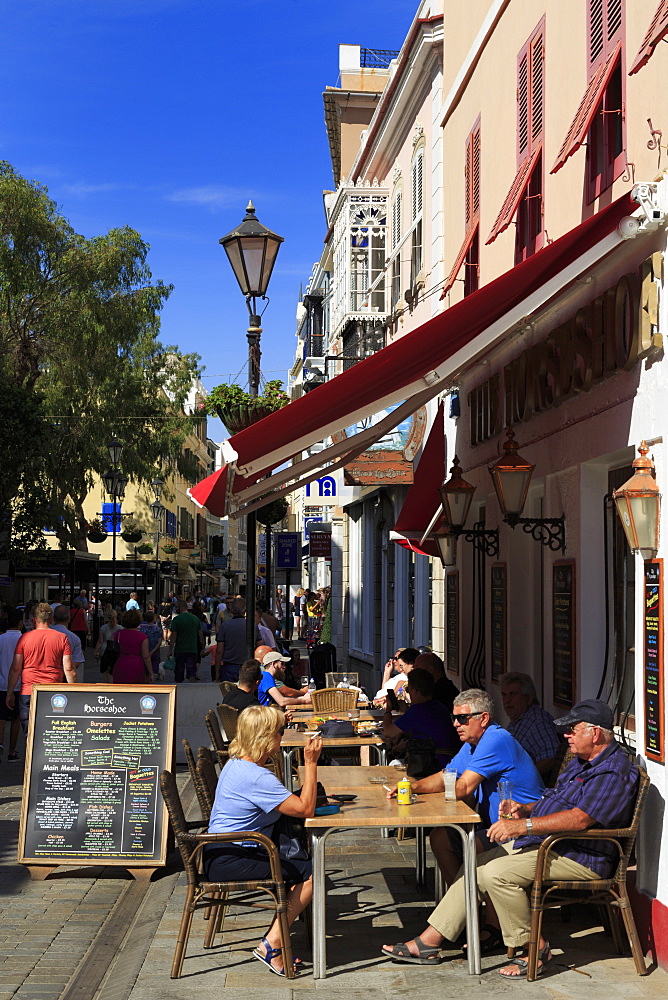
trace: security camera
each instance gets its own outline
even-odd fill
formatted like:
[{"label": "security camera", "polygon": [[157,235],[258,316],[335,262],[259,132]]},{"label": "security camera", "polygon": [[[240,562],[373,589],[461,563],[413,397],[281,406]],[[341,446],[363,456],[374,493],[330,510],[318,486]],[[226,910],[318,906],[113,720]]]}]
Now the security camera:
[{"label": "security camera", "polygon": [[624,239],[632,239],[638,234],[640,227],[640,223],[638,219],[632,216],[625,216],[620,221],[617,228],[620,236]]}]

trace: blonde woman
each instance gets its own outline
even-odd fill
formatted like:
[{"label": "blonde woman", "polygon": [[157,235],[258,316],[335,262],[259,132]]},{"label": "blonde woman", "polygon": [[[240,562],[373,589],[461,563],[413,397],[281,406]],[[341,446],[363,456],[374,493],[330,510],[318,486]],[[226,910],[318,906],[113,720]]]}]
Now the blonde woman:
[{"label": "blonde woman", "polygon": [[306,612],[305,605],[306,601],[304,588],[300,587],[297,591],[293,599],[294,613],[294,627],[298,639],[302,639],[302,630],[305,623]]},{"label": "blonde woman", "polygon": [[[230,759],[220,774],[209,825],[210,833],[245,831],[259,832],[271,837],[274,825],[281,814],[304,818],[313,816],[316,802],[317,763],[322,747],[322,739],[317,735],[304,750],[305,774],[300,796],[288,792],[274,774],[263,766],[271,754],[278,753],[285,726],[285,717],[278,707],[251,705],[239,714],[236,738],[230,743]],[[271,878],[268,853],[254,842],[240,842],[206,846],[204,853],[204,866],[209,881],[232,880],[246,881]],[[312,868],[310,860],[280,858],[288,896],[287,918],[289,927],[312,898]],[[252,954],[277,975],[285,976],[278,921],[276,919]],[[296,970],[302,964],[294,958]]]}]

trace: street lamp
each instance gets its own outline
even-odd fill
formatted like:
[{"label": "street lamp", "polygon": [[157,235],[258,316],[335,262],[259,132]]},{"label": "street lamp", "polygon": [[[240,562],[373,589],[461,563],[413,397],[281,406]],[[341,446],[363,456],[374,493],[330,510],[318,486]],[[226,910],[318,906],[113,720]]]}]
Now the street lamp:
[{"label": "street lamp", "polygon": [[446,534],[437,533],[433,536],[439,547],[439,553],[444,566],[453,564],[456,539],[461,535],[478,550],[488,556],[499,557],[499,540],[498,531],[485,529],[481,527],[465,528],[466,522],[475,490],[474,486],[463,479],[458,457],[455,455],[450,472],[450,479],[444,482],[440,489],[443,522],[447,530]]},{"label": "street lamp", "polygon": [[654,464],[647,456],[649,448],[644,439],[638,448],[641,457],[635,459],[632,464],[634,475],[618,489],[612,493],[627,540],[632,552],[642,552],[645,559],[655,557],[659,544],[659,532],[661,497],[658,486],[653,476]]},{"label": "street lamp", "polygon": [[[257,312],[257,299],[267,300],[266,291],[283,238],[264,227],[257,219],[252,201],[249,201],[244,218],[240,225],[219,240],[225,251],[242,293],[245,297],[250,319],[247,332],[248,348],[248,379],[250,395],[255,397],[259,395],[260,375],[260,359],[261,317]],[[247,564],[246,631],[248,655],[251,656],[255,647],[255,592],[257,541],[256,513],[252,511],[247,516]]]},{"label": "street lamp", "polygon": [[[157,612],[160,599],[160,583],[159,560],[159,542],[162,535],[161,529],[162,525],[162,517],[165,509],[156,496],[156,499],[150,506],[155,525],[155,560],[156,564],[155,577],[155,604]],[[153,485],[155,489],[155,483]]]},{"label": "street lamp", "polygon": [[123,444],[115,436],[107,445],[112,464],[112,468],[103,475],[102,480],[106,491],[113,504],[112,521],[112,578],[111,599],[112,609],[115,610],[116,572],[116,538],[119,526],[120,518],[117,509],[118,502],[123,500],[128,480],[118,468],[123,450]]}]

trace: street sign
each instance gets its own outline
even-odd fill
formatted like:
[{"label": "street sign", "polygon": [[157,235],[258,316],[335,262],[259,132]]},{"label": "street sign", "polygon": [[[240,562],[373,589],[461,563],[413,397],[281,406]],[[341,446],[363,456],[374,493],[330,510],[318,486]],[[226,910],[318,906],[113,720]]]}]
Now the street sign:
[{"label": "street sign", "polygon": [[276,570],[295,570],[300,568],[301,564],[301,534],[298,532],[275,532],[276,544]]}]

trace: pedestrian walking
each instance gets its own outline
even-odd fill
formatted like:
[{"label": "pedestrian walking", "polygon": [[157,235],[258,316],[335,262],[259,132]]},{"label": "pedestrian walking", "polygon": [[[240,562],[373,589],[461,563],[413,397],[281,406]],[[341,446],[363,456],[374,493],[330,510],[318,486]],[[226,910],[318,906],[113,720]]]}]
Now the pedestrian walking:
[{"label": "pedestrian walking", "polygon": [[19,708],[19,716],[23,730],[27,733],[32,689],[33,683],[61,684],[66,681],[75,684],[77,680],[76,672],[72,664],[71,648],[67,637],[61,633],[50,628],[53,618],[53,609],[47,603],[40,603],[34,610],[33,615],[35,627],[32,631],[21,636],[17,643],[8,679],[5,700],[6,707],[12,709],[16,703],[14,691],[17,681],[21,679],[21,690],[18,696]]}]

